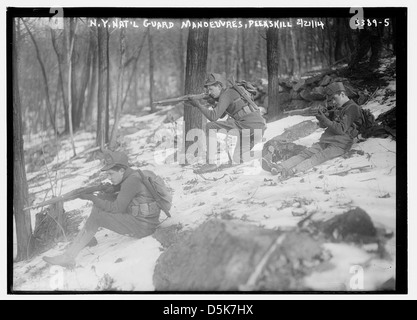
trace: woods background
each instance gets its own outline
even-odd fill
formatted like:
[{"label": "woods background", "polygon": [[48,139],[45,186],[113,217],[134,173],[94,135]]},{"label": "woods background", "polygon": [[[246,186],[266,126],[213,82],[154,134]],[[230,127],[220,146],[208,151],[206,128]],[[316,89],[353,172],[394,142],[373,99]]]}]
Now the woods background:
[{"label": "woods background", "polygon": [[[181,28],[182,19],[147,19],[156,23],[144,28],[144,18],[123,18],[127,27],[109,27],[116,18],[109,19],[107,27],[93,23],[100,18],[66,17],[57,22],[46,17],[17,17],[12,19],[12,48],[9,60],[13,67],[13,152],[14,156],[13,207],[16,220],[18,247],[18,260],[27,257],[31,229],[29,212],[22,209],[29,204],[25,172],[28,164],[25,160],[23,138],[30,140],[32,135],[46,131],[51,138],[70,137],[79,130],[96,132],[96,146],[102,148],[106,146],[114,149],[117,133],[117,125],[121,114],[151,113],[156,111],[154,101],[191,93],[200,93],[206,72],[221,73],[228,77],[255,82],[262,78],[268,81],[268,116],[278,116],[283,112],[278,98],[280,80],[297,81],[310,72],[322,70],[343,62],[356,69],[359,65],[359,61],[368,55],[367,66],[376,68],[380,55],[395,55],[397,50],[396,21],[391,16],[387,25],[380,16],[377,20],[383,22],[365,26],[361,29],[351,29],[351,17],[346,10],[346,17],[304,18],[311,26],[301,26],[296,23],[300,18],[286,18],[278,20],[293,26],[280,28],[253,27],[249,28]],[[187,110],[184,115],[186,129],[201,127],[203,119],[197,110]],[[174,21],[172,29],[157,28],[157,22]],[[242,18],[230,19],[217,19],[227,21],[239,20],[244,24],[251,20]],[[76,156],[74,141],[71,137],[74,156]],[[320,22],[323,26],[310,27]],[[202,18],[189,21],[204,21]],[[135,24],[140,28],[128,27]]]},{"label": "woods background", "polygon": [[[143,28],[143,19],[122,19],[135,23],[141,28],[109,28],[90,26],[92,18],[65,18],[61,29],[52,28],[48,18],[21,18],[16,20],[16,46],[19,62],[18,68],[20,101],[22,113],[24,135],[52,128],[60,135],[70,133],[72,124],[73,132],[80,129],[95,130],[103,119],[105,142],[110,139],[109,120],[113,120],[117,107],[125,113],[136,113],[148,107],[150,112],[156,111],[152,107],[152,101],[184,94],[185,72],[188,33],[188,29],[181,29],[181,19],[176,20],[173,29],[158,29],[154,27]],[[222,73],[227,77],[234,76],[239,80],[255,81],[260,78],[268,79],[267,56],[267,36],[271,41],[270,51],[276,55],[269,58],[276,63],[278,78],[298,79],[309,71],[327,68],[338,62],[350,62],[360,46],[360,29],[352,30],[349,25],[350,18],[304,18],[305,21],[321,21],[325,27],[301,27],[296,24],[297,18],[279,19],[293,24],[293,28],[269,28],[215,28],[208,30],[207,71]],[[367,37],[374,37],[372,44],[381,50],[395,52],[394,25],[391,21],[388,26],[378,25],[369,29]],[[109,19],[109,26],[116,19]],[[238,19],[245,23],[250,19]],[[151,19],[160,22],[168,20]]]}]

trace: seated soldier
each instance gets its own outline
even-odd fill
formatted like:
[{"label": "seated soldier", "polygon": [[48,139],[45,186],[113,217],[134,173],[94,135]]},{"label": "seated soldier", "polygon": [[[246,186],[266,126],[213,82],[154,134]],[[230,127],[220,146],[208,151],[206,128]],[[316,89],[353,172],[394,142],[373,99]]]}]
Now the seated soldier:
[{"label": "seated soldier", "polygon": [[362,124],[361,108],[347,97],[345,88],[341,82],[335,82],[326,87],[327,100],[332,99],[336,109],[333,120],[329,120],[320,108],[316,117],[319,121],[319,125],[326,129],[320,138],[318,143],[314,143],[311,147],[306,149],[299,154],[278,164],[271,163],[271,172],[274,176],[280,174],[283,180],[288,178],[299,172],[304,172],[324,162],[342,155],[351,149],[354,139],[358,134],[357,128]]},{"label": "seated soldier", "polygon": [[[215,163],[217,156],[216,150],[209,150],[210,145],[209,141],[210,131],[215,131],[223,129],[229,134],[238,136],[237,146],[235,149],[232,159],[234,164],[239,164],[244,161],[245,155],[249,153],[256,143],[260,142],[266,127],[265,119],[262,117],[258,108],[254,109],[233,87],[227,87],[225,79],[220,74],[210,73],[204,85],[208,90],[210,96],[216,104],[212,109],[207,108],[201,104],[196,100],[191,99],[190,102],[194,107],[198,108],[205,117],[210,121],[206,126],[207,156],[208,163],[198,170],[196,173],[202,173],[215,170],[217,167]],[[226,114],[230,117],[225,121],[218,121],[218,119],[223,118]],[[255,130],[259,130],[259,134],[255,134]]]},{"label": "seated soldier", "polygon": [[105,228],[120,234],[131,236],[137,238],[142,238],[150,235],[154,233],[159,223],[160,209],[152,195],[142,181],[140,174],[129,167],[127,155],[121,152],[106,151],[105,156],[106,165],[100,170],[107,171],[113,185],[120,190],[114,201],[110,201],[91,194],[86,194],[79,196],[79,198],[92,201],[94,205],[84,227],[78,234],[72,243],[63,254],[53,257],[43,257],[43,260],[52,265],[59,265],[65,267],[71,267],[75,266],[75,259],[78,254],[93,238],[100,227]]}]

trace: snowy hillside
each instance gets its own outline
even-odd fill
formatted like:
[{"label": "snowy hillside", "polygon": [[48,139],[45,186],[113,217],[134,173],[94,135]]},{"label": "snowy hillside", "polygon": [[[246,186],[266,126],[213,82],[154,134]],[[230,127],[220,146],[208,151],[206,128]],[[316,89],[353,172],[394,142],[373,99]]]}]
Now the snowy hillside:
[{"label": "snowy hillside", "polygon": [[[123,150],[127,152],[132,166],[152,170],[163,177],[174,191],[172,217],[161,224],[160,229],[176,226],[182,231],[195,229],[210,218],[236,220],[269,229],[292,228],[307,215],[314,213],[311,219],[318,220],[328,219],[353,207],[360,207],[369,214],[376,227],[395,235],[387,241],[385,248],[387,253],[382,259],[377,253],[376,244],[360,246],[347,243],[327,243],[323,245],[331,256],[331,268],[318,270],[305,279],[306,285],[313,290],[348,290],[352,274],[351,266],[360,265],[364,270],[364,290],[375,290],[388,280],[395,276],[396,242],[396,142],[391,139],[370,138],[364,142],[354,144],[348,158],[340,157],[325,163],[303,174],[282,182],[261,168],[258,160],[201,176],[194,174],[192,168],[175,163],[161,164],[160,155],[155,159],[158,133],[175,131],[182,123],[161,125],[166,115],[160,113],[139,117],[124,115],[120,120]],[[154,235],[138,240],[118,235],[107,230],[101,230],[96,236],[99,245],[82,250],[77,259],[77,268],[70,270],[49,266],[42,259],[43,255],[54,255],[62,252],[67,243],[62,241],[52,249],[27,261],[15,263],[13,273],[15,291],[49,291],[54,290],[85,291],[104,290],[151,291],[155,290],[152,278],[156,262],[164,249]],[[61,149],[48,169],[57,182],[56,193],[61,194],[91,183],[91,178],[96,179],[102,165],[99,160],[87,161],[87,156],[74,160],[55,172],[51,167],[69,159],[73,155],[69,141],[61,141]],[[28,175],[30,193],[35,195],[35,204],[51,197],[49,180],[44,166],[42,179],[32,179],[41,173],[33,172]],[[268,124],[265,136],[266,141],[282,133],[284,129],[308,119],[316,121],[314,117],[291,116]],[[77,199],[64,204],[65,211],[76,213],[86,218],[92,209],[92,202]],[[396,101],[380,101],[385,89],[379,91],[375,99],[364,106],[377,115],[391,108]],[[80,132],[74,137],[78,153],[94,145],[95,137],[93,133]],[[319,129],[312,134],[294,142],[308,147],[318,140],[323,129]],[[35,226],[35,214],[41,209],[34,209],[31,213]],[[395,91],[395,82],[390,84],[389,90]],[[161,221],[166,217],[161,213]],[[32,139],[32,143],[40,142]]]}]

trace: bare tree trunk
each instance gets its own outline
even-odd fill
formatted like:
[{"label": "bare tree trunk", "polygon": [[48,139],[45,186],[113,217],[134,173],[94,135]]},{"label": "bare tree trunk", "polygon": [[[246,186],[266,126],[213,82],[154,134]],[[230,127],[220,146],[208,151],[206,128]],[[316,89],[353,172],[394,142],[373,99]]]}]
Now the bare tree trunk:
[{"label": "bare tree trunk", "polygon": [[56,39],[55,33],[52,28],[50,30],[52,42],[53,47],[57,57],[58,63],[59,81],[62,95],[62,99],[64,111],[64,118],[65,124],[63,133],[65,134],[69,133],[69,122],[68,107],[67,100],[65,96],[64,78],[63,73],[62,67],[63,63],[61,55],[59,52],[57,44]]},{"label": "bare tree trunk", "polygon": [[335,40],[334,57],[335,61],[338,61],[342,59],[343,57],[342,49],[343,47],[343,41],[344,39],[343,34],[344,28],[343,24],[341,20],[343,18],[336,18],[336,22],[335,29],[336,35]]},{"label": "bare tree trunk", "polygon": [[107,96],[106,94],[105,115],[105,143],[109,143],[109,132],[110,110],[110,99],[111,93],[110,88],[111,90],[110,83],[110,64],[109,45],[110,35],[108,30],[106,27],[106,63],[107,67],[106,72],[106,77],[107,81],[106,86]]},{"label": "bare tree trunk", "polygon": [[245,46],[246,48],[245,32],[243,28],[241,30],[241,55],[242,59],[243,75],[244,79],[249,79],[248,64],[246,60],[246,53]]},{"label": "bare tree trunk", "polygon": [[229,49],[228,36],[228,32],[227,28],[224,28],[224,44],[225,42],[224,49],[224,60],[225,64],[224,66],[225,70],[225,74],[226,78],[228,78],[230,73],[229,54]]},{"label": "bare tree trunk", "polygon": [[55,120],[53,117],[52,108],[50,100],[49,88],[48,83],[47,74],[40,53],[37,43],[32,33],[24,20],[22,18],[22,20],[35,47],[37,58],[38,61],[42,71],[44,88],[45,92],[45,99],[50,119],[51,124],[55,133],[57,132],[56,127]]},{"label": "bare tree trunk", "polygon": [[88,94],[86,110],[85,115],[85,120],[86,124],[91,123],[92,117],[93,107],[93,103],[97,95],[97,81],[98,65],[97,32],[95,27],[91,33],[90,40],[90,45],[92,49],[92,63],[90,67],[90,76],[88,88]]},{"label": "bare tree trunk", "polygon": [[[85,99],[86,92],[90,77],[91,57],[93,54],[93,49],[91,46],[91,42],[90,40],[88,47],[86,62],[82,70],[81,75],[81,79],[78,98],[77,99],[78,103],[77,111],[75,115],[75,122],[74,126],[75,130],[79,129],[84,109]],[[76,80],[75,78],[74,81]]]},{"label": "bare tree trunk", "polygon": [[107,97],[108,93],[107,88],[107,48],[107,27],[97,27],[98,41],[98,85],[97,108],[97,133],[96,144],[102,148],[104,148],[105,138],[105,117],[104,113],[106,108]]},{"label": "bare tree trunk", "polygon": [[72,54],[74,52],[75,42],[75,31],[74,18],[70,18],[69,37],[68,44],[74,43],[73,47],[70,58],[69,62],[69,66],[71,74],[71,89],[71,111],[72,127],[73,131],[77,131],[77,116],[79,104],[78,97],[79,97],[78,93],[79,89],[79,79],[77,76],[77,71],[76,64],[77,60],[76,58],[76,54]]},{"label": "bare tree trunk", "polygon": [[333,44],[332,27],[330,23],[330,21],[333,19],[326,18],[327,34],[329,48],[328,46],[328,57],[329,65],[330,67],[333,63],[333,56],[334,58],[333,51]]},{"label": "bare tree trunk", "polygon": [[179,51],[178,57],[179,55],[179,70],[180,68],[179,77],[180,79],[178,83],[178,90],[181,96],[184,92],[184,84],[185,78],[184,80],[185,72],[185,59],[184,48],[183,31],[181,28],[179,31],[178,51]]},{"label": "bare tree trunk", "polygon": [[123,78],[124,74],[125,52],[126,45],[125,42],[125,33],[122,27],[120,34],[120,56],[119,69],[117,89],[116,107],[115,109],[114,118],[115,118],[110,140],[109,147],[110,150],[114,150],[116,145],[116,140],[119,121],[119,116],[121,107],[123,91]]},{"label": "bare tree trunk", "polygon": [[[296,44],[296,40],[293,29],[291,27],[290,30],[290,34],[292,47],[293,59],[294,66],[293,73],[292,75],[296,78],[298,79],[300,76],[300,67],[298,58],[297,53]],[[292,20],[291,18],[291,21],[293,24]],[[278,50],[278,45],[277,48]],[[269,71],[269,68],[268,69]]]},{"label": "bare tree trunk", "polygon": [[[185,94],[189,94],[200,93],[205,81],[207,64],[208,41],[209,29],[207,28],[203,28],[199,29],[190,29],[188,37],[187,46],[186,76],[185,81]],[[191,129],[203,129],[203,117],[200,111],[196,108],[186,105],[184,108],[184,123],[185,123],[184,138],[187,134]],[[193,141],[185,141],[185,150],[188,150],[188,147],[194,143]]]},{"label": "bare tree trunk", "polygon": [[16,227],[17,249],[17,254],[16,261],[26,260],[31,252],[30,240],[32,233],[30,210],[23,210],[28,204],[28,189],[25,168],[22,133],[23,129],[22,124],[22,118],[19,91],[18,74],[18,54],[16,40],[16,18],[13,19],[12,42],[12,56],[13,88],[13,154],[11,155],[13,158],[13,212],[15,219]]},{"label": "bare tree trunk", "polygon": [[259,68],[259,65],[261,65],[261,60],[262,48],[261,50],[262,43],[262,39],[259,33],[260,32],[255,31],[256,38],[255,55],[254,59],[253,60],[253,67],[254,75],[257,77],[262,75],[262,73],[257,71],[260,69]]},{"label": "bare tree trunk", "polygon": [[144,35],[141,42],[140,46],[139,46],[137,55],[134,59],[133,65],[133,69],[130,76],[128,84],[121,106],[121,110],[123,110],[124,105],[127,99],[128,94],[130,89],[133,78],[135,79],[134,97],[135,105],[136,107],[137,99],[138,99],[137,94],[137,77],[135,77],[137,69],[137,63],[141,54],[147,35],[148,37],[149,30],[149,28],[146,33]]},{"label": "bare tree trunk", "polygon": [[238,41],[238,34],[237,30],[232,30],[231,32],[233,33],[233,37],[230,54],[230,70],[229,74],[239,79],[237,76],[238,66]]},{"label": "bare tree trunk", "polygon": [[267,32],[267,56],[268,78],[268,116],[272,119],[279,117],[281,115],[282,111],[279,104],[279,57],[278,53],[279,41],[279,30],[276,28],[269,28]]},{"label": "bare tree trunk", "polygon": [[153,113],[155,112],[155,108],[153,104],[154,81],[154,57],[152,36],[151,31],[148,26],[148,38],[149,58],[149,98],[150,112]]},{"label": "bare tree trunk", "polygon": [[73,154],[74,158],[76,156],[76,152],[74,140],[73,135],[72,110],[72,90],[71,86],[72,82],[72,55],[74,44],[75,33],[77,25],[75,20],[74,33],[72,37],[71,38],[72,20],[77,18],[70,18],[70,26],[68,32],[67,50],[68,72],[68,102],[69,110],[68,108],[69,118],[69,123],[71,142],[73,150]]}]

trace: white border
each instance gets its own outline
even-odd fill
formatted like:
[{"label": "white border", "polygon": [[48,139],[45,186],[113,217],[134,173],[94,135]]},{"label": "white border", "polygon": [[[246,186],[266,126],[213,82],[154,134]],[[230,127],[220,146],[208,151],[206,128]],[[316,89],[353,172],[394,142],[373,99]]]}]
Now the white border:
[{"label": "white border", "polygon": [[[156,294],[144,295],[94,295],[83,296],[81,298],[105,300],[123,299],[128,300],[167,300],[167,306],[169,301],[184,300],[290,300],[296,299],[307,300],[316,300],[329,299],[333,300],[356,299],[370,300],[371,299],[386,300],[417,299],[417,279],[416,274],[417,266],[416,207],[415,186],[416,166],[411,164],[416,164],[416,143],[414,139],[417,135],[416,115],[417,111],[415,81],[417,71],[415,57],[417,57],[415,38],[410,37],[411,30],[416,30],[416,2],[400,0],[392,1],[371,0],[366,2],[365,7],[408,7],[408,37],[407,41],[408,49],[407,112],[408,136],[412,143],[408,144],[408,244],[408,273],[409,295],[284,295],[252,295],[248,294],[236,295],[192,295],[188,294],[182,295],[160,295]],[[151,2],[133,0],[117,2],[117,6],[112,1],[88,2],[78,0],[52,1],[39,0],[35,3],[21,0],[12,1],[6,0],[0,14],[1,28],[0,43],[6,44],[6,7],[171,7],[172,2],[157,0]],[[316,1],[303,1],[291,2],[291,6],[285,1],[262,1],[262,5],[253,6],[253,2],[238,0],[214,0],[197,2],[196,0],[176,0],[176,7],[294,7],[357,7],[361,5],[356,2],[336,0],[328,1],[320,1],[319,6]],[[71,299],[80,299],[81,295],[7,295],[7,229],[6,218],[10,211],[2,200],[0,210],[0,298],[7,300],[31,300],[50,299],[54,300]],[[0,92],[3,99],[3,106],[0,110],[0,135],[3,139],[0,139],[0,177],[2,194],[5,195],[13,190],[7,190],[6,133],[6,46],[2,44],[0,51],[1,60],[0,71],[4,80]],[[398,106],[400,113],[402,106]]]}]

